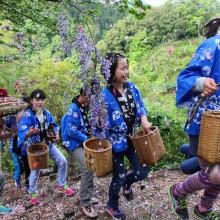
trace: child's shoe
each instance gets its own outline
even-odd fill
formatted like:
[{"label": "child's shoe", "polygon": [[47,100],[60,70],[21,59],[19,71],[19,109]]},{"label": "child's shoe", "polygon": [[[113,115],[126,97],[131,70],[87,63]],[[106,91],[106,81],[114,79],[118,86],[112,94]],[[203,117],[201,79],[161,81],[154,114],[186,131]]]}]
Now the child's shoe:
[{"label": "child's shoe", "polygon": [[182,197],[177,199],[177,198],[174,197],[173,192],[173,185],[172,185],[168,187],[168,194],[170,198],[171,202],[172,209],[175,213],[178,216],[182,219],[188,220],[189,218],[189,217],[186,201],[186,197]]},{"label": "child's shoe", "polygon": [[39,202],[38,198],[36,193],[30,193],[30,202],[34,205],[38,204]]},{"label": "child's shoe", "polygon": [[15,186],[19,189],[21,189],[22,188],[20,179],[16,179],[18,180],[15,180]]},{"label": "child's shoe", "polygon": [[99,200],[97,198],[93,197],[91,197],[90,200],[90,204],[98,204]]},{"label": "child's shoe", "polygon": [[99,217],[98,216],[94,209],[91,207],[91,205],[90,205],[86,207],[81,206],[83,207],[81,207],[83,213],[88,217],[92,219]]},{"label": "child's shoe", "polygon": [[112,208],[111,207],[107,205],[106,208],[106,210],[111,216],[114,220],[126,220],[126,215],[121,211],[117,208],[116,209]]},{"label": "child's shoe", "polygon": [[69,186],[65,185],[63,186],[58,186],[58,188],[57,188],[59,192],[61,192],[65,193],[66,196],[72,196],[74,193],[75,192],[71,189],[67,187]]},{"label": "child's shoe", "polygon": [[202,213],[198,211],[197,205],[194,209],[193,215],[196,219],[207,220],[219,220],[220,218],[220,214],[212,210],[211,210],[207,212],[202,212]]},{"label": "child's shoe", "polygon": [[6,214],[11,212],[13,210],[11,208],[7,208],[2,205],[0,205],[0,214]]}]

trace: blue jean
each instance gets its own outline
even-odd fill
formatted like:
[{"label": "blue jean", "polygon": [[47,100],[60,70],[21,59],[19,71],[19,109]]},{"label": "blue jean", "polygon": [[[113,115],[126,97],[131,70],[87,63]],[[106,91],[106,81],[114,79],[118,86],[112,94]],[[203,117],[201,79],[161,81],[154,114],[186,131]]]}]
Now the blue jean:
[{"label": "blue jean", "polygon": [[198,161],[198,158],[194,156],[190,153],[190,145],[188,144],[183,144],[180,149],[181,153],[183,153],[187,159],[180,164],[180,168],[184,173],[188,174],[192,174],[200,170],[201,169]]},{"label": "blue jean", "polygon": [[20,179],[20,167],[18,158],[17,154],[13,153],[12,152],[12,156],[14,167],[14,171],[13,176],[14,180],[16,180]]},{"label": "blue jean", "polygon": [[[133,146],[130,141],[129,145],[129,149],[125,151],[113,154],[113,176],[110,184],[109,191],[109,200],[107,204],[112,208],[118,208],[119,192],[122,186],[126,186],[126,188],[129,188],[132,184],[136,182],[144,179],[147,178],[148,174],[148,170],[147,166],[143,167],[140,163],[138,159],[137,155]],[[128,173],[128,174],[125,173],[124,164],[124,156],[126,156],[132,165],[133,171]]]},{"label": "blue jean", "polygon": [[[66,183],[67,162],[66,158],[64,156],[58,148],[53,144],[52,143],[49,147],[49,157],[54,160],[58,167],[58,185],[60,186],[64,186]],[[31,170],[29,182],[29,193],[36,193],[37,187],[37,183],[39,178],[40,170]]]}]

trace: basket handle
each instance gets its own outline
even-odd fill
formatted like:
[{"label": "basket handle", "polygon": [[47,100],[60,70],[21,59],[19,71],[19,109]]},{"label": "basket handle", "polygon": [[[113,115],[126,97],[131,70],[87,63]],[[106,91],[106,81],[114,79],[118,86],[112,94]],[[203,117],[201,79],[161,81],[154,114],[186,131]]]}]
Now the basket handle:
[{"label": "basket handle", "polygon": [[[207,97],[202,97],[199,102],[197,106],[194,110],[193,113],[188,121],[187,126],[187,128],[188,130],[194,117],[198,109],[201,104],[206,98]],[[218,87],[219,85],[220,87],[220,83],[219,83],[215,85]]]}]

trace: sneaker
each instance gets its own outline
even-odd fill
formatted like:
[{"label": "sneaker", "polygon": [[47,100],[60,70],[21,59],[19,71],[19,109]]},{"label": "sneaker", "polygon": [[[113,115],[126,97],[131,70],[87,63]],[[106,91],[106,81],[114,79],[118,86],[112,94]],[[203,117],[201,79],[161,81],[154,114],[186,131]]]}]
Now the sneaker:
[{"label": "sneaker", "polygon": [[91,207],[91,205],[90,205],[86,207],[81,206],[83,207],[81,207],[83,213],[88,217],[91,218],[97,218],[98,216],[94,209]]},{"label": "sneaker", "polygon": [[22,187],[21,184],[20,179],[16,179],[18,180],[15,180],[15,186],[19,189],[23,188]]},{"label": "sneaker", "polygon": [[172,209],[176,215],[177,215],[182,219],[189,219],[189,216],[186,203],[186,197],[183,197],[176,199],[173,194],[172,190],[173,186],[169,186],[168,190],[168,194],[171,200]]},{"label": "sneaker", "polygon": [[117,208],[115,209],[112,208],[107,205],[106,208],[106,210],[111,216],[114,220],[125,220],[126,219],[126,215],[121,211]]},{"label": "sneaker", "polygon": [[131,187],[130,187],[127,189],[124,185],[123,187],[123,193],[127,200],[131,201],[133,198],[133,192]]},{"label": "sneaker", "polygon": [[7,208],[2,205],[0,205],[0,214],[6,214],[11,212],[13,210],[11,208]]},{"label": "sneaker", "polygon": [[211,210],[207,212],[200,213],[198,210],[197,205],[194,209],[193,215],[196,219],[203,220],[220,220],[220,214],[216,212],[213,210]]},{"label": "sneaker", "polygon": [[30,202],[34,205],[38,204],[39,202],[38,198],[36,193],[30,193]]},{"label": "sneaker", "polygon": [[58,191],[60,192],[64,192],[66,196],[72,196],[74,193],[75,192],[71,189],[67,187],[69,186],[65,185],[63,186],[58,186]]},{"label": "sneaker", "polygon": [[90,199],[90,204],[97,204],[99,201],[97,198],[93,197],[91,198]]}]

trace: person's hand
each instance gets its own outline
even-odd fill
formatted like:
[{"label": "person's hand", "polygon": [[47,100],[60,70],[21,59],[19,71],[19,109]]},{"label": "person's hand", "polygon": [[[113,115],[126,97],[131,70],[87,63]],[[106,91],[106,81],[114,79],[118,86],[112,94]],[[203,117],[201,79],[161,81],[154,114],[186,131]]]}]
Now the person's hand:
[{"label": "person's hand", "polygon": [[203,85],[203,93],[200,95],[205,98],[206,97],[212,94],[218,90],[218,89],[217,85],[213,79],[210,78],[206,79]]},{"label": "person's hand", "polygon": [[29,129],[29,130],[26,134],[27,137],[29,137],[34,134],[38,134],[40,131],[40,129],[38,128],[34,128],[32,125]]},{"label": "person's hand", "polygon": [[142,129],[145,135],[146,134],[150,132],[150,128],[152,124],[147,120],[146,116],[142,116],[141,119]]},{"label": "person's hand", "polygon": [[56,138],[52,139],[51,142],[56,143],[60,140],[59,135],[60,134],[56,134]]}]

